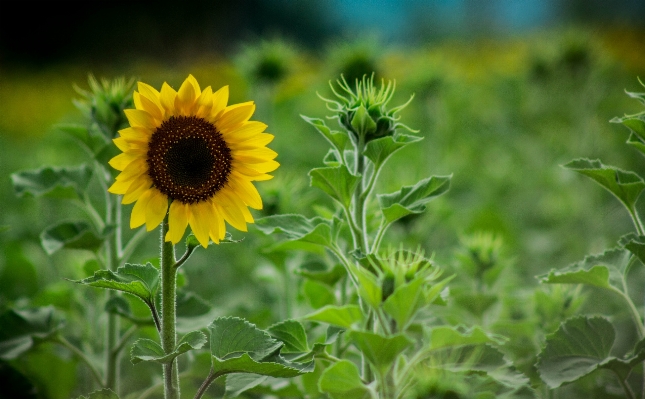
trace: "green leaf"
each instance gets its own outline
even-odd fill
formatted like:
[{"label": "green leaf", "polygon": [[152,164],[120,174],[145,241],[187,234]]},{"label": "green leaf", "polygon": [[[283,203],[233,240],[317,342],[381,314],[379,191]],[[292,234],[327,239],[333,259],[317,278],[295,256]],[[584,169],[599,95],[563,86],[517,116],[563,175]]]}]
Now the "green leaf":
[{"label": "green leaf", "polygon": [[107,389],[101,389],[93,392],[88,395],[90,396],[81,396],[76,399],[119,399],[119,397],[116,393],[111,390],[106,388]]},{"label": "green leaf", "polygon": [[301,323],[295,320],[287,320],[273,325],[267,329],[267,332],[276,339],[284,343],[283,353],[292,352],[305,352],[309,351],[305,329]]},{"label": "green leaf", "polygon": [[349,339],[358,347],[361,352],[376,369],[383,375],[394,365],[397,358],[400,354],[412,344],[412,341],[403,334],[398,334],[386,337],[371,332],[361,331],[351,331],[348,335]]},{"label": "green leaf", "polygon": [[83,249],[93,251],[97,251],[103,243],[104,238],[97,234],[91,226],[87,222],[81,221],[75,222],[61,222],[47,228],[41,233],[40,238],[42,246],[47,253],[51,255],[59,250],[64,248],[71,249]]},{"label": "green leaf", "polygon": [[396,288],[393,293],[389,296],[383,304],[383,310],[395,320],[399,329],[404,330],[408,323],[425,302],[425,298],[423,294],[423,289],[424,279],[415,279],[409,283],[403,284]]},{"label": "green leaf", "polygon": [[438,196],[444,193],[449,189],[451,176],[434,176],[420,181],[413,186],[404,186],[399,191],[389,194],[381,194],[377,195],[380,207],[387,222],[391,223],[405,216],[412,214],[418,214],[425,211],[427,203]]},{"label": "green leaf", "polygon": [[328,305],[310,314],[305,316],[305,319],[312,321],[324,322],[330,324],[344,328],[349,328],[356,323],[362,321],[363,315],[359,306],[355,305],[334,306]]},{"label": "green leaf", "polygon": [[177,311],[177,331],[186,333],[196,329],[206,328],[207,326],[219,312],[216,308],[212,307],[208,302],[193,292],[182,290],[178,290],[176,303]]},{"label": "green leaf", "polygon": [[634,205],[637,199],[645,187],[645,183],[642,178],[635,173],[622,170],[616,167],[604,165],[598,160],[580,159],[576,159],[563,166],[591,178],[610,192],[624,204],[630,212],[634,209]]},{"label": "green leaf", "polygon": [[108,270],[100,270],[95,272],[94,276],[72,282],[96,287],[116,290],[128,293],[139,298],[150,306],[154,303],[154,298],[159,285],[159,271],[149,263],[145,265],[131,264],[126,264],[118,268],[116,272]]},{"label": "green leaf", "polygon": [[638,236],[632,233],[620,238],[620,245],[627,249],[641,261],[645,264],[645,236]]},{"label": "green leaf", "polygon": [[590,317],[582,316],[569,319],[562,323],[559,329],[554,333],[547,336],[545,347],[539,355],[536,366],[541,377],[550,388],[555,388],[567,383],[575,381],[591,373],[600,367],[607,361],[615,338],[615,330],[611,323],[603,317]]},{"label": "green leaf", "polygon": [[86,165],[71,167],[45,167],[34,170],[22,171],[11,174],[11,178],[15,193],[18,197],[23,197],[27,195],[40,196],[47,195],[52,197],[75,198],[75,197],[82,198],[85,191],[92,177],[92,169]]},{"label": "green leaf", "polygon": [[319,391],[326,393],[333,399],[370,399],[376,396],[369,388],[362,383],[358,369],[355,364],[347,360],[341,360],[328,368],[324,371],[318,383]]},{"label": "green leaf", "polygon": [[631,133],[627,141],[627,144],[633,147],[639,151],[644,157],[645,155],[645,143],[640,139],[638,137],[635,133]]},{"label": "green leaf", "polygon": [[311,179],[310,185],[321,189],[345,207],[349,207],[354,192],[361,180],[361,176],[353,175],[345,165],[335,167],[315,168],[309,171],[309,175]]},{"label": "green leaf", "polygon": [[331,228],[328,220],[318,217],[308,219],[301,215],[297,214],[286,214],[284,215],[277,215],[260,218],[255,221],[255,226],[265,234],[283,233],[289,241],[297,241],[327,246],[331,245]]},{"label": "green leaf", "polygon": [[75,124],[57,124],[55,128],[70,135],[82,143],[86,147],[88,151],[95,155],[99,154],[104,149],[111,144],[104,135],[91,129],[86,126]]},{"label": "green leaf", "polygon": [[295,273],[308,279],[311,280],[317,281],[332,287],[342,278],[346,275],[346,270],[341,264],[335,264],[333,268],[329,269],[325,268],[324,264],[320,264],[324,267],[315,267],[315,265],[309,264],[305,264],[295,271]]},{"label": "green leaf", "polygon": [[402,134],[399,134],[395,136],[388,136],[369,141],[366,146],[363,154],[373,162],[376,170],[378,170],[387,160],[390,156],[400,149],[408,145],[422,140],[424,138],[420,137]]},{"label": "green leaf", "polygon": [[431,331],[430,348],[435,349],[453,346],[472,345],[487,344],[489,343],[503,345],[507,340],[506,338],[496,334],[487,334],[480,326],[475,326],[470,329],[466,329],[462,327],[439,326],[433,328]]},{"label": "green leaf", "polygon": [[538,276],[541,283],[554,284],[584,284],[604,288],[609,288],[614,287],[622,290],[622,276],[631,255],[629,251],[621,248],[615,248],[598,255],[587,256],[584,260],[573,264],[559,271],[554,269],[550,271],[547,275]]},{"label": "green leaf", "polygon": [[498,295],[494,294],[478,292],[474,292],[467,288],[460,291],[454,289],[451,293],[451,297],[458,306],[476,316],[481,318],[498,300]]},{"label": "green leaf", "polygon": [[621,117],[617,117],[613,118],[610,122],[615,123],[620,123],[627,127],[632,132],[642,139],[645,139],[645,120],[641,119],[641,115],[632,115]]},{"label": "green leaf", "polygon": [[258,329],[252,324],[242,319],[229,317],[223,317],[215,320],[208,327],[210,334],[212,369],[213,373],[217,376],[233,373],[250,373],[285,378],[292,377],[312,371],[314,365],[313,361],[303,363],[289,362],[278,354],[284,344],[274,339],[266,332]]},{"label": "green leaf", "polygon": [[330,286],[311,280],[306,280],[302,286],[302,291],[310,306],[315,309],[319,309],[327,305],[336,305],[336,298],[333,290]]},{"label": "green leaf", "polygon": [[144,361],[149,361],[164,364],[169,364],[178,356],[191,350],[200,349],[206,344],[207,340],[206,335],[199,331],[194,331],[185,335],[178,343],[174,351],[166,355],[161,346],[156,342],[149,339],[138,339],[133,345],[131,351],[131,362],[134,364]]},{"label": "green leaf", "polygon": [[349,269],[358,281],[358,293],[361,298],[373,308],[377,309],[380,307],[382,299],[382,288],[380,283],[374,274],[362,267],[350,264]]},{"label": "green leaf", "polygon": [[62,322],[55,317],[53,306],[44,307],[20,310],[14,309],[7,310],[0,315],[0,359],[7,361],[18,357],[38,343],[49,338],[62,327]]},{"label": "green leaf", "polygon": [[375,133],[377,125],[376,124],[369,114],[366,108],[362,105],[357,108],[351,121],[351,125],[358,134],[362,136],[366,136]]},{"label": "green leaf", "polygon": [[233,398],[237,397],[244,392],[249,390],[263,383],[269,377],[255,374],[237,373],[233,373],[226,376],[226,385],[224,398]]},{"label": "green leaf", "polygon": [[315,118],[311,118],[301,115],[302,118],[316,128],[334,147],[342,156],[345,147],[349,139],[347,133],[337,131],[333,131],[325,125],[325,122],[321,119]]}]

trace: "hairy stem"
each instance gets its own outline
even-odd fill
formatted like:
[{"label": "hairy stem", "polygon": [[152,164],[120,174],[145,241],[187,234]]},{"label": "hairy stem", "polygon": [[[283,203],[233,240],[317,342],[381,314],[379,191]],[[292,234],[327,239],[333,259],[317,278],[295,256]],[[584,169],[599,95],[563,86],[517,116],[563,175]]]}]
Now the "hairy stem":
[{"label": "hairy stem", "polygon": [[[160,237],[161,243],[161,288],[162,292],[161,311],[162,315],[161,324],[161,343],[165,354],[169,354],[174,351],[176,344],[176,281],[177,269],[175,266],[175,260],[174,245],[170,242],[165,241],[165,237],[168,230],[168,216],[166,215],[162,224]],[[176,358],[169,364],[163,364],[164,384],[164,395],[165,399],[177,399],[180,397],[178,375],[177,360]]]}]

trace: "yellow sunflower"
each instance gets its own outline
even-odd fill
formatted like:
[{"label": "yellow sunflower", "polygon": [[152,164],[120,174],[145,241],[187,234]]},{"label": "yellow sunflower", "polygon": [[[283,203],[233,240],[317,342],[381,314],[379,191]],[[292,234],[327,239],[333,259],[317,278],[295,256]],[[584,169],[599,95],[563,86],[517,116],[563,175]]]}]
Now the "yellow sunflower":
[{"label": "yellow sunflower", "polygon": [[111,159],[109,164],[120,172],[109,192],[123,195],[123,204],[136,202],[133,208],[130,221],[131,229],[145,224],[148,232],[159,225],[168,213],[169,230],[164,239],[175,244],[181,240],[188,224],[200,243],[206,248],[210,239],[217,244],[225,235],[225,221],[238,230],[247,231],[246,223],[253,223],[253,218],[248,208],[262,209],[262,200],[252,182],[271,179],[267,173],[275,170],[280,164],[273,160],[278,154],[265,146],[275,137],[265,132],[267,124],[249,120],[255,109],[253,101],[228,106],[228,85],[213,93],[210,86],[202,90],[194,77],[189,75],[177,92],[165,82],[160,91],[140,81],[133,96],[136,109],[124,110],[131,127],[119,131],[120,137],[113,140],[122,153]]}]

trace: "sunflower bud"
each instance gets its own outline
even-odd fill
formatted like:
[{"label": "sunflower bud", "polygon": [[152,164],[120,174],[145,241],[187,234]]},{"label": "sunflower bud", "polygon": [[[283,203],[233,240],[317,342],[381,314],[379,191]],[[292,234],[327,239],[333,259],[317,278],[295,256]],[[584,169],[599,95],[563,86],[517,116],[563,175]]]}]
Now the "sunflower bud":
[{"label": "sunflower bud", "polygon": [[338,119],[339,123],[350,133],[350,137],[356,142],[362,140],[366,142],[386,136],[393,136],[399,127],[414,131],[399,121],[400,117],[397,113],[408,105],[413,96],[406,103],[394,108],[388,108],[388,104],[392,97],[395,89],[395,83],[391,81],[382,81],[379,88],[374,83],[374,74],[369,79],[366,74],[362,80],[356,80],[356,85],[354,91],[349,85],[343,76],[337,82],[342,92],[347,93],[342,95],[330,84],[332,91],[339,101],[322,98],[327,102],[327,107],[336,114],[332,117]]}]

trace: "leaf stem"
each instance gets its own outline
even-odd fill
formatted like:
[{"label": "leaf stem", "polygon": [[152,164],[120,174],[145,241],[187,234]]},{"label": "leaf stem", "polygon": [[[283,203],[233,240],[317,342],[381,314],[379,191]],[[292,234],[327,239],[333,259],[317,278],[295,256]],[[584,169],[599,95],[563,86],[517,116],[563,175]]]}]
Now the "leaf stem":
[{"label": "leaf stem", "polygon": [[388,228],[389,228],[390,224],[385,221],[385,218],[382,218],[381,225],[380,223],[379,229],[370,250],[370,253],[377,253],[380,247],[382,239],[383,239],[384,235]]},{"label": "leaf stem", "polygon": [[137,330],[138,328],[137,324],[133,324],[121,337],[121,338],[117,345],[114,349],[113,351],[113,355],[116,356],[121,352],[127,343],[128,341]]},{"label": "leaf stem", "polygon": [[360,183],[357,186],[354,193],[354,209],[353,216],[355,224],[358,228],[359,237],[359,249],[366,255],[368,251],[367,244],[367,239],[365,217],[365,204],[366,198],[363,197],[364,184],[365,160],[363,153],[365,146],[365,139],[361,134],[356,146],[355,161],[355,174],[361,177]]},{"label": "leaf stem", "polygon": [[632,220],[633,223],[639,235],[645,235],[645,228],[638,215],[634,207],[628,207],[628,211]]},{"label": "leaf stem", "polygon": [[630,386],[626,383],[626,381],[622,379],[618,373],[616,373],[617,379],[619,380],[620,384],[625,392],[627,398],[630,399],[635,399],[635,395],[633,391]]},{"label": "leaf stem", "polygon": [[635,305],[629,296],[624,292],[612,286],[611,290],[616,293],[624,299],[628,306],[630,310],[633,321],[636,326],[637,332],[640,340],[645,336],[645,327],[642,322],[638,311]]},{"label": "leaf stem", "polygon": [[[106,387],[114,391],[118,394],[118,379],[119,375],[118,360],[118,356],[114,356],[113,353],[117,345],[119,338],[119,316],[113,313],[108,313],[107,317],[106,334],[105,359]],[[106,268],[111,271],[115,271],[118,267],[118,263],[116,243],[116,233],[114,230],[107,238],[105,244]],[[115,212],[115,208],[119,208],[118,197],[114,197],[108,192],[106,187],[106,226],[114,224]],[[107,295],[108,301],[114,298],[118,295],[116,291],[108,290]],[[105,185],[104,179],[99,180]]]},{"label": "leaf stem", "polygon": [[100,387],[105,388],[106,384],[103,380],[98,370],[92,363],[88,357],[79,349],[68,341],[61,335],[57,335],[53,340],[53,342],[57,343],[66,348],[79,357],[79,359],[85,363],[90,370],[94,378],[98,383]]},{"label": "leaf stem", "polygon": [[[162,316],[161,323],[161,343],[165,354],[169,354],[173,352],[176,346],[176,281],[177,269],[175,266],[175,256],[174,245],[170,242],[165,241],[165,237],[169,228],[168,221],[168,215],[166,215],[161,226],[161,232],[160,236],[161,246],[161,288],[162,292],[161,309]],[[178,399],[180,395],[179,390],[177,359],[175,358],[171,363],[163,365],[164,383],[164,395],[165,399]]]},{"label": "leaf stem", "polygon": [[214,380],[220,376],[222,375],[220,374],[214,373],[212,367],[209,373],[209,374],[203,382],[196,393],[194,397],[194,399],[200,399],[204,394]]}]

